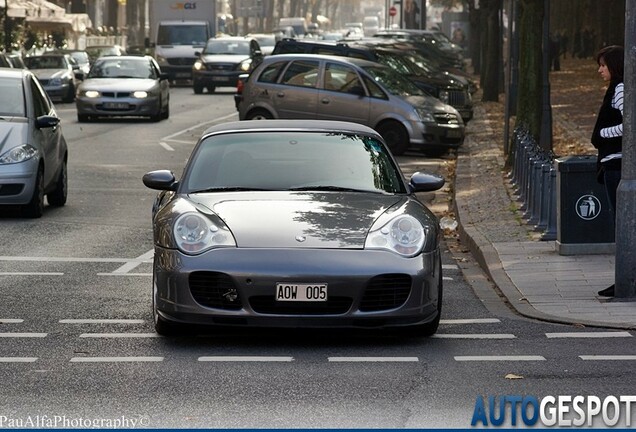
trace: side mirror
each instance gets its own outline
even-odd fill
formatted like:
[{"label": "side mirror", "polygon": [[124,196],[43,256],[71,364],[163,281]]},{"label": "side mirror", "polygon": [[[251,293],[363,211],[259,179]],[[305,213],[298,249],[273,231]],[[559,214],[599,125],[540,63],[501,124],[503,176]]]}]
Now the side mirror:
[{"label": "side mirror", "polygon": [[357,85],[352,87],[346,92],[356,95],[363,97],[361,96],[365,96],[365,92],[363,87],[359,85]]},{"label": "side mirror", "polygon": [[81,81],[83,81],[85,77],[85,76],[84,72],[80,70],[75,70],[74,73],[75,78]]},{"label": "side mirror", "polygon": [[58,126],[61,120],[57,117],[48,115],[44,115],[44,116],[37,117],[36,122],[36,127],[39,129],[49,128],[53,128]]},{"label": "side mirror", "polygon": [[200,57],[201,55],[201,51],[195,51],[194,54],[196,57]]},{"label": "side mirror", "polygon": [[438,190],[442,188],[445,184],[445,180],[443,177],[436,174],[416,172],[410,177],[409,186],[412,192],[430,192]]},{"label": "side mirror", "polygon": [[178,187],[178,183],[174,175],[174,173],[168,170],[156,170],[148,173],[143,176],[142,180],[145,186],[151,189],[159,190],[172,191],[176,191]]},{"label": "side mirror", "polygon": [[161,80],[168,80],[169,78],[169,73],[165,72],[161,72],[159,78]]}]

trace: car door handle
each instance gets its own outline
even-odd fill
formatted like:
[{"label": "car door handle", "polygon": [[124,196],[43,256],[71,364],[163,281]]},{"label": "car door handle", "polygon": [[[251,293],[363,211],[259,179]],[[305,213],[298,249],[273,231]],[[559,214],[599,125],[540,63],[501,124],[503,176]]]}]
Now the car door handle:
[{"label": "car door handle", "polygon": [[277,97],[281,98],[285,96],[285,93],[281,91],[282,92],[278,92],[277,95]]},{"label": "car door handle", "polygon": [[321,98],[321,103],[324,104],[328,104],[330,103],[330,99],[328,98],[323,98],[322,100]]}]

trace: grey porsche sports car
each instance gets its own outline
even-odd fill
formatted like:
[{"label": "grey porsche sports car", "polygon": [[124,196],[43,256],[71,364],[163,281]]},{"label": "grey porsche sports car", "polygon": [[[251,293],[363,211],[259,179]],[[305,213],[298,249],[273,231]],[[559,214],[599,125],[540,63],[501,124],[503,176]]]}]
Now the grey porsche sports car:
[{"label": "grey porsche sports car", "polygon": [[347,122],[308,120],[259,120],[226,123],[209,128],[196,145],[179,180],[168,169],[149,172],[142,179],[147,188],[160,190],[152,210],[155,254],[153,268],[153,305],[155,328],[159,334],[178,334],[185,324],[273,327],[334,327],[367,328],[401,327],[406,334],[431,335],[438,329],[442,302],[442,282],[438,219],[414,194],[441,188],[445,179],[433,174],[415,172],[407,183],[381,136],[369,127]]}]

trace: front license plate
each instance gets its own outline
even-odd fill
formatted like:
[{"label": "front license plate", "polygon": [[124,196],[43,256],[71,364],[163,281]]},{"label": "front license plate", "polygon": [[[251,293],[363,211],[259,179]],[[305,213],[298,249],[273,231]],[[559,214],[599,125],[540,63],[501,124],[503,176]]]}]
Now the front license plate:
[{"label": "front license plate", "polygon": [[109,109],[126,109],[130,108],[128,103],[118,102],[105,102],[104,104],[104,108]]},{"label": "front license plate", "polygon": [[447,130],[447,132],[446,136],[450,138],[459,138],[463,135],[462,134],[461,130],[460,130],[450,129],[452,130]]},{"label": "front license plate", "polygon": [[175,76],[177,78],[188,78],[190,77],[190,73],[186,72],[179,72],[181,73],[176,73]]},{"label": "front license plate", "polygon": [[229,81],[229,77],[219,76],[214,76],[216,77],[212,77],[212,81],[219,82],[227,82]]},{"label": "front license plate", "polygon": [[296,284],[278,283],[276,286],[276,301],[327,301],[327,284]]}]

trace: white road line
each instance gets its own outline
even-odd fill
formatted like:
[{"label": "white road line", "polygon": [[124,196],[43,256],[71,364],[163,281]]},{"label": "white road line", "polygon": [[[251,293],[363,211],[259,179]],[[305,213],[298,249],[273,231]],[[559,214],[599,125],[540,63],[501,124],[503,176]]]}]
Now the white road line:
[{"label": "white road line", "polygon": [[198,358],[198,361],[203,362],[293,362],[294,358],[290,356],[202,356]]},{"label": "white road line", "polygon": [[22,323],[25,321],[22,319],[0,319],[0,324],[20,323]]},{"label": "white road line", "polygon": [[546,359],[542,356],[534,356],[528,355],[530,356],[456,356],[453,358],[457,361],[545,361]]},{"label": "white road line", "polygon": [[328,357],[328,362],[417,362],[419,361],[418,357]]},{"label": "white road line", "polygon": [[142,324],[146,321],[139,319],[63,319],[58,322],[64,324]]},{"label": "white road line", "polygon": [[84,333],[79,336],[81,338],[154,338],[163,337],[156,333]]},{"label": "white road line", "polygon": [[178,136],[196,129],[209,124],[220,122],[227,119],[232,118],[237,116],[237,112],[229,115],[205,122],[199,123],[193,126],[174,133],[170,135],[164,137],[159,140],[163,141],[167,141],[174,137]]},{"label": "white road line", "polygon": [[174,148],[173,148],[165,142],[161,141],[160,143],[159,141],[160,146],[161,146],[168,151],[174,151]]},{"label": "white road line", "polygon": [[498,323],[502,322],[498,319],[494,318],[478,318],[476,319],[444,319],[440,320],[440,324],[477,324]]},{"label": "white road line", "polygon": [[[14,262],[18,261],[41,262],[73,262],[96,263],[126,263],[134,261],[134,259],[126,258],[109,258],[97,257],[93,258],[71,257],[37,257],[15,256],[0,256],[0,261],[10,261]],[[147,261],[151,263],[151,260]]]},{"label": "white road line", "polygon": [[0,363],[31,363],[36,361],[39,359],[36,357],[0,357]]},{"label": "white road line", "polygon": [[631,333],[624,331],[617,331],[615,332],[588,332],[584,333],[576,332],[554,333],[546,333],[547,338],[613,338],[632,337]]},{"label": "white road line", "polygon": [[97,363],[102,362],[106,363],[111,362],[115,363],[116,362],[160,362],[164,360],[164,357],[74,357],[70,359],[70,362],[77,363]]},{"label": "white road line", "polygon": [[64,273],[58,272],[0,272],[0,276],[60,276],[64,275]]},{"label": "white road line", "polygon": [[612,361],[616,360],[621,361],[636,361],[636,355],[583,355],[579,356],[582,360],[591,361]]},{"label": "white road line", "polygon": [[459,266],[455,264],[444,264],[446,265],[442,265],[442,269],[445,270],[455,270],[459,269]]},{"label": "white road line", "polygon": [[97,273],[97,276],[128,276],[147,277],[151,277],[153,273]]},{"label": "white road line", "polygon": [[437,333],[432,336],[433,338],[448,339],[514,339],[517,337],[512,334],[449,334]]},{"label": "white road line", "polygon": [[45,333],[0,333],[0,338],[4,337],[5,338],[43,338],[47,336],[49,334]]},{"label": "white road line", "polygon": [[454,279],[450,277],[443,277],[442,279],[445,281],[453,281]]},{"label": "white road line", "polygon": [[154,249],[151,250],[128,262],[117,269],[112,273],[126,273],[139,266],[143,262],[149,261],[154,255]]}]

